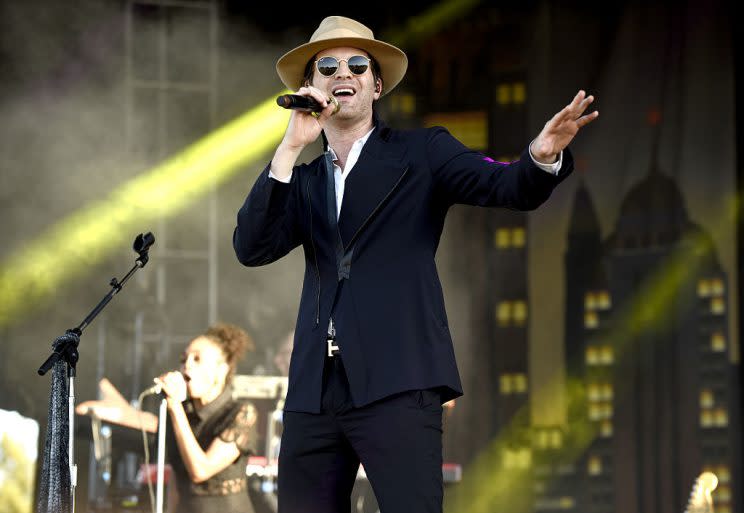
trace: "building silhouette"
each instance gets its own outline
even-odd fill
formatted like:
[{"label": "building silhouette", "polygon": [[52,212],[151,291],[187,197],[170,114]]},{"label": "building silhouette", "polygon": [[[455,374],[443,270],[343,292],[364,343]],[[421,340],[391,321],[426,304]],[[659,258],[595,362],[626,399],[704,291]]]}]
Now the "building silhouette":
[{"label": "building silhouette", "polygon": [[[537,477],[535,505],[557,506],[556,496],[579,511],[599,513],[621,512],[666,513],[684,511],[694,479],[706,469],[715,472],[720,483],[713,495],[716,512],[741,511],[735,502],[738,448],[738,396],[736,369],[729,359],[727,276],[720,264],[712,237],[690,219],[678,184],[653,164],[648,175],[625,196],[613,233],[602,242],[595,209],[586,186],[581,182],[575,195],[565,258],[566,293],[565,350],[569,384],[569,426],[589,426],[592,441],[576,448],[575,466],[562,481],[556,470]],[[576,443],[568,433],[565,443]],[[562,509],[543,506],[541,511]]]}]

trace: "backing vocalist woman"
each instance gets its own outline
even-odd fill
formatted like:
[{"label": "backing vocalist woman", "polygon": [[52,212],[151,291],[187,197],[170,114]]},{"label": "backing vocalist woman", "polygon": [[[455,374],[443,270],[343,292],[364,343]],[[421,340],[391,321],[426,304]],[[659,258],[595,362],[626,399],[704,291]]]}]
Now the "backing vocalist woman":
[{"label": "backing vocalist woman", "polygon": [[[254,450],[256,411],[252,404],[232,399],[231,382],[237,363],[246,350],[253,350],[253,342],[246,332],[236,326],[220,323],[208,328],[205,333],[193,339],[183,353],[180,371],[167,372],[154,380],[162,386],[168,406],[167,450],[176,480],[178,495],[177,504],[169,503],[169,511],[193,513],[217,512],[222,513],[253,512],[248,495],[245,470],[248,456]],[[105,377],[99,384],[102,400],[82,402],[75,410],[80,414],[93,413],[105,421],[133,428],[141,428],[152,433],[158,432],[158,417],[151,413],[139,411],[132,407]]]}]

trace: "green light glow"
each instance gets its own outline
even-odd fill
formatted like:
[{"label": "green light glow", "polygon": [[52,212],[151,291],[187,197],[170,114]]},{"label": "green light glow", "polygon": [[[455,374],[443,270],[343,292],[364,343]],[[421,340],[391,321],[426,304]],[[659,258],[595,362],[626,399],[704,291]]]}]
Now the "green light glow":
[{"label": "green light glow", "polygon": [[284,133],[290,113],[277,107],[273,96],[240,117],[211,133],[157,166],[128,182],[104,199],[80,209],[51,227],[47,231],[13,253],[0,266],[0,327],[8,325],[17,317],[50,296],[62,285],[81,273],[87,266],[97,263],[112,249],[128,245],[136,233],[144,231],[160,216],[168,217],[202,197],[214,186],[221,184],[243,167],[254,162],[277,145]]}]

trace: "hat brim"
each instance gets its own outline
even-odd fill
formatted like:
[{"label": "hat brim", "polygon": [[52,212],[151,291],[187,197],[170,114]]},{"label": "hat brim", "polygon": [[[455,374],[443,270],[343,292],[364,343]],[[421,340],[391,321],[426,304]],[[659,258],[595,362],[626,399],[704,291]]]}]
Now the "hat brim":
[{"label": "hat brim", "polygon": [[277,61],[276,70],[282,82],[291,90],[295,90],[301,86],[307,64],[317,53],[330,48],[341,47],[352,47],[361,49],[368,53],[379,65],[383,81],[383,94],[387,94],[400,83],[406,73],[408,62],[406,54],[395,46],[377,40],[358,37],[338,37],[340,38],[325,39],[304,44],[286,53]]}]

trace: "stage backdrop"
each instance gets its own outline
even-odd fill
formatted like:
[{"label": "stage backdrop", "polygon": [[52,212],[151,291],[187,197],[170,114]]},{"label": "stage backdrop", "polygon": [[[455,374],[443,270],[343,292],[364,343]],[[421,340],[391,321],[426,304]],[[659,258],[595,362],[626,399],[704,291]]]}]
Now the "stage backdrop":
[{"label": "stage backdrop", "polygon": [[[238,166],[205,151],[178,152],[272,98],[282,90],[273,63],[284,51],[306,40],[325,14],[355,16],[407,52],[411,63],[405,80],[376,107],[390,125],[403,128],[442,125],[475,150],[497,160],[515,160],[548,120],[582,88],[595,96],[600,118],[581,132],[571,147],[577,168],[543,207],[530,214],[455,206],[449,214],[437,259],[466,395],[445,410],[445,460],[465,465],[463,481],[447,490],[448,512],[525,511],[682,512],[696,476],[708,469],[720,482],[713,496],[718,513],[739,511],[740,470],[737,306],[734,83],[732,15],[726,2],[649,3],[529,2],[413,2],[352,6],[284,24],[235,0],[154,6],[147,2],[77,1],[74,6],[38,0],[0,4],[0,61],[5,79],[0,84],[0,206],[4,221],[0,227],[0,341],[7,357],[0,359],[0,406],[45,423],[49,381],[34,375],[55,337],[78,323],[108,289],[108,279],[129,269],[135,256],[129,247],[136,233],[152,230],[157,238],[149,263],[82,336],[78,400],[94,397],[96,381],[105,375],[131,400],[160,372],[175,367],[184,344],[217,318],[247,327],[258,347],[239,367],[239,374],[286,373],[287,337],[294,325],[303,271],[301,250],[266,268],[246,269],[237,264],[230,244],[236,213],[254,180],[269,159],[282,131],[281,125],[238,140],[243,157]],[[89,424],[79,425],[80,510],[109,492],[100,465],[88,458]],[[113,481],[122,494],[134,486],[140,446],[115,431]],[[177,167],[199,156],[201,169]],[[320,151],[317,144],[302,155],[308,161]],[[169,191],[153,199],[146,187]],[[273,119],[267,109],[257,120]]]}]

